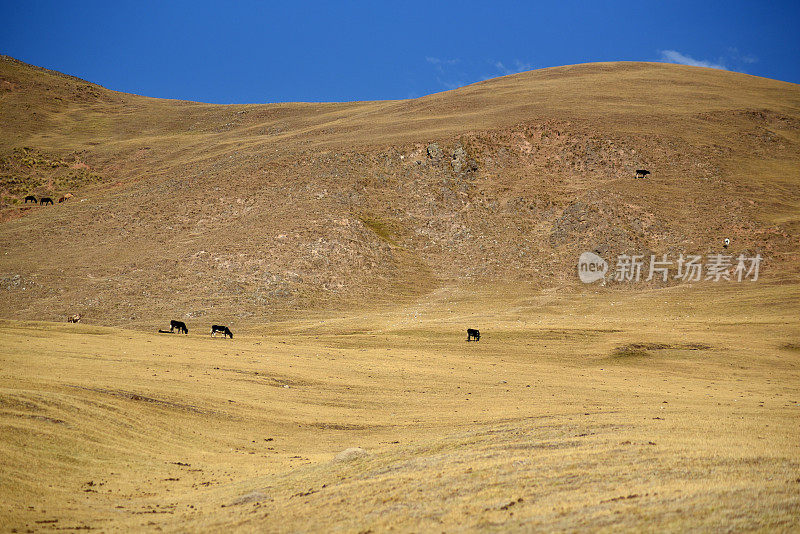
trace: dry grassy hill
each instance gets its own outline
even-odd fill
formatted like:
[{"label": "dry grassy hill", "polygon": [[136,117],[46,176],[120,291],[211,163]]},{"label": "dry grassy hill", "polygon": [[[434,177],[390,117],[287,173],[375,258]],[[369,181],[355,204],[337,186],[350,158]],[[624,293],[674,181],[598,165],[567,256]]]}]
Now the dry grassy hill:
[{"label": "dry grassy hill", "polygon": [[[169,316],[200,317],[233,323],[309,306],[348,305],[369,298],[392,302],[456,283],[524,281],[546,287],[575,284],[574,260],[582,250],[595,250],[610,258],[621,252],[664,253],[718,251],[724,236],[733,239],[733,252],[758,252],[770,259],[764,275],[798,275],[796,238],[800,203],[800,89],[797,85],[730,72],[663,64],[631,63],[586,64],[521,73],[410,101],[222,106],[154,99],[114,92],[81,80],[4,58],[0,63],[0,191],[3,223],[0,227],[2,316],[54,320],[79,311],[91,322],[152,327]],[[19,204],[28,193],[58,197],[69,190],[78,198],[47,209]],[[647,180],[633,180],[636,167],[654,172]]]},{"label": "dry grassy hill", "polygon": [[[800,89],[797,85],[722,71],[662,64],[617,63],[570,66],[518,74],[410,101],[217,106],[115,93],[87,82],[2,57],[0,74],[0,531],[328,532],[439,531],[797,531],[800,527],[800,324],[797,319],[800,294]],[[590,249],[611,260],[621,252],[668,254],[720,252],[724,237],[733,240],[729,252],[764,256],[759,282],[581,285],[575,274],[577,254]],[[46,207],[21,204],[27,194],[57,198],[68,191],[76,198]],[[157,334],[155,330],[180,317],[189,324],[189,336]],[[211,322],[231,325],[235,339],[208,338]],[[481,328],[480,343],[464,343],[466,326]],[[85,315],[81,325],[63,322],[73,312]],[[646,180],[632,177],[642,166],[653,172]]]}]

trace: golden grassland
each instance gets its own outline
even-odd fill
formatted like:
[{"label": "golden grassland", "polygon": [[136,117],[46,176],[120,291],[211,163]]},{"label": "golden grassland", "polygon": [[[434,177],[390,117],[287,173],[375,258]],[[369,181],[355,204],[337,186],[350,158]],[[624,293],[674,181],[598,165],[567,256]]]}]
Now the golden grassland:
[{"label": "golden grassland", "polygon": [[[188,337],[94,326],[12,321],[0,322],[0,453],[2,457],[0,525],[6,530],[139,529],[175,531],[425,531],[535,529],[660,530],[794,530],[800,527],[800,331],[796,308],[800,284],[786,281],[691,285],[627,293],[596,288],[579,291],[530,291],[519,288],[442,288],[406,306],[368,308],[335,314],[315,313],[237,332],[233,340],[209,337],[206,325],[191,324]],[[465,325],[481,328],[481,342],[465,343]],[[364,450],[338,456],[353,446]]]},{"label": "golden grassland", "polygon": [[[132,96],[0,56],[0,531],[268,531],[707,530],[799,530],[800,526],[800,249],[800,87],[795,84],[710,69],[647,63],[602,63],[541,69],[407,101],[261,104],[224,106]],[[724,237],[731,238],[730,254],[761,255],[766,260],[758,282],[581,286],[575,277],[579,253],[666,255],[720,253]],[[23,205],[25,194],[58,197],[69,190],[76,197],[56,206]],[[156,334],[171,319],[186,320],[190,335]],[[211,323],[230,325],[235,339],[209,338]],[[481,342],[466,344],[466,327],[481,328]],[[632,179],[638,167],[653,171],[645,181]],[[76,312],[85,316],[81,325],[62,322]]]}]

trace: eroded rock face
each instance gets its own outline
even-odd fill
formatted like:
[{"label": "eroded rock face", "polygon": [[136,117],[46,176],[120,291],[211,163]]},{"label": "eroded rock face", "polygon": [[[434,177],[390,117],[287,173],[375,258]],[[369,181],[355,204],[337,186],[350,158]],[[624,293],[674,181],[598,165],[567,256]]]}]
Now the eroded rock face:
[{"label": "eroded rock face", "polygon": [[582,202],[578,201],[569,205],[558,219],[554,222],[552,231],[550,235],[550,241],[553,246],[558,246],[564,244],[572,238],[577,235],[586,233],[593,226],[592,216],[587,205]]},{"label": "eroded rock face", "polygon": [[[577,201],[570,204],[554,222],[549,238],[550,244],[555,247],[566,245],[578,246],[595,251],[596,253],[619,252],[636,249],[642,236],[641,222],[624,215],[607,202],[596,199],[588,198],[583,201]],[[635,231],[638,222],[639,232]]]},{"label": "eroded rock face", "polygon": [[437,143],[430,143],[427,148],[427,153],[430,159],[439,160],[443,157],[443,152]]},{"label": "eroded rock face", "polygon": [[457,144],[454,148],[453,152],[452,157],[454,160],[458,159],[463,161],[467,156],[466,150],[464,148],[461,144]]},{"label": "eroded rock face", "polygon": [[473,159],[469,158],[467,152],[461,144],[457,144],[454,149],[452,154],[451,163],[454,173],[459,174],[457,175],[465,174],[477,171],[478,167],[477,162]]}]

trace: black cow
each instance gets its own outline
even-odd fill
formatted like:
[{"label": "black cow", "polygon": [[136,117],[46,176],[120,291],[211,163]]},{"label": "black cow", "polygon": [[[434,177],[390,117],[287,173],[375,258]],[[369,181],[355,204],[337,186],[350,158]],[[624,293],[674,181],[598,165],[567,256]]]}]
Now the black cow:
[{"label": "black cow", "polygon": [[228,337],[233,338],[233,334],[227,326],[216,325],[212,325],[211,336],[214,338],[216,333],[223,333],[223,337]]},{"label": "black cow", "polygon": [[53,205],[54,203],[52,199],[48,197],[44,197],[40,199],[40,205],[46,205],[48,204]]},{"label": "black cow", "polygon": [[651,174],[650,171],[642,169],[638,169],[640,170],[636,170],[636,178],[643,178],[648,175]]},{"label": "black cow", "polygon": [[37,202],[37,201],[36,197],[32,195],[29,195],[24,198],[24,203],[26,203],[26,204],[30,201],[31,201],[36,204]]},{"label": "black cow", "polygon": [[479,330],[475,329],[468,328],[467,331],[468,336],[467,338],[467,342],[469,342],[473,338],[476,342],[480,340],[480,334]]},{"label": "black cow", "polygon": [[171,320],[170,325],[170,332],[173,332],[175,328],[180,333],[188,334],[188,329],[185,323],[181,321]]}]

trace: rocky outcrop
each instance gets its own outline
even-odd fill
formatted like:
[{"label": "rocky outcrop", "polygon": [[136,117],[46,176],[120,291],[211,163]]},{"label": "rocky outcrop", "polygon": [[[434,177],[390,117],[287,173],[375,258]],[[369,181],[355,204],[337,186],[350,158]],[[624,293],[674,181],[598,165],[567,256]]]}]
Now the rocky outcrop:
[{"label": "rocky outcrop", "polygon": [[443,156],[443,152],[437,143],[432,143],[428,145],[427,150],[428,157],[436,161],[440,160]]}]

